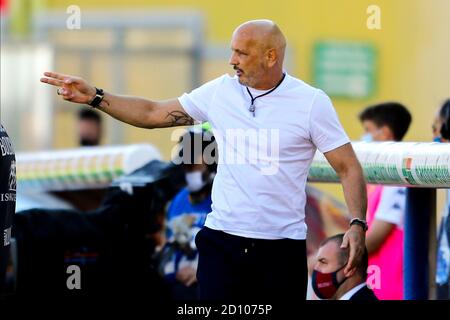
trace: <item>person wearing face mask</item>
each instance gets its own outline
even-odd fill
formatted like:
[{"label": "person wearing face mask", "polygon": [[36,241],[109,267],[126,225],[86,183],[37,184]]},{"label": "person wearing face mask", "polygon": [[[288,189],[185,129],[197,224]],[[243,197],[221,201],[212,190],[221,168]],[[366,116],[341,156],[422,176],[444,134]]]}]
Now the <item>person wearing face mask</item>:
[{"label": "person wearing face mask", "polygon": [[[380,300],[403,300],[403,225],[406,202],[406,188],[377,185],[367,185],[368,201],[367,214],[366,218],[369,226],[366,236],[366,244],[369,255],[369,265],[379,268],[380,278],[380,286],[374,287],[374,292]],[[386,141],[401,141],[407,132],[412,119],[411,115],[404,105],[393,102],[388,102],[368,107],[363,110],[359,117],[366,133],[362,139],[368,142],[373,141],[381,142]]]},{"label": "person wearing face mask", "polygon": [[434,119],[432,127],[433,138],[433,142],[450,142],[450,123],[449,125],[450,117],[450,99],[446,100],[437,113]]},{"label": "person wearing face mask", "polygon": [[348,248],[341,248],[343,240],[344,234],[339,234],[328,238],[323,241],[320,246],[316,256],[316,260],[312,277],[312,285],[314,292],[318,298],[323,299],[363,301],[377,301],[378,299],[372,290],[366,285],[368,261],[368,255],[367,250],[365,250],[361,264],[355,269],[345,273],[345,268],[349,258],[349,253]]},{"label": "person wearing face mask", "polygon": [[204,225],[207,215],[211,210],[211,196],[212,184],[216,169],[216,164],[209,158],[208,150],[214,150],[215,140],[208,130],[194,127],[181,137],[180,141],[182,164],[185,174],[186,186],[174,198],[168,207],[167,216],[167,243],[163,249],[162,260],[160,266],[160,272],[171,286],[174,300],[193,300],[198,298],[196,277],[198,258],[198,254],[194,239],[196,234]]},{"label": "person wearing face mask", "polygon": [[[450,299],[450,218],[449,220],[450,212],[450,190],[447,190],[447,201],[443,211],[438,233],[437,246],[437,266],[436,275],[437,299]],[[448,143],[450,140],[450,99],[448,99],[442,106],[436,116],[432,126],[433,132],[433,142]]]}]

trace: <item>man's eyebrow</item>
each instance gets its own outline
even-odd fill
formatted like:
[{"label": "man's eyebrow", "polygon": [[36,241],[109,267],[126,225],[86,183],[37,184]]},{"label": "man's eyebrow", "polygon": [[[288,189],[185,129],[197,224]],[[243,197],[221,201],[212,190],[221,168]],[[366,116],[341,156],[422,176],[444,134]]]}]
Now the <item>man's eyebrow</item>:
[{"label": "man's eyebrow", "polygon": [[245,54],[247,52],[242,51],[242,50],[231,47],[231,50],[236,52]]}]

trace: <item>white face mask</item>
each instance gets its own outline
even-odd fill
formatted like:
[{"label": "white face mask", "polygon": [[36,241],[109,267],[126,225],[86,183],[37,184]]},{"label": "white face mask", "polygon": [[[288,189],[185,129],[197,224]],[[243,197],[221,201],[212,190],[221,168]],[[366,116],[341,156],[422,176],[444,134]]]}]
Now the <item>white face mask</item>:
[{"label": "white face mask", "polygon": [[382,141],[384,140],[379,140],[377,139],[382,132],[381,129],[377,129],[376,131],[371,133],[369,132],[367,132],[361,137],[361,141],[369,142],[373,142]]},{"label": "white face mask", "polygon": [[203,176],[203,171],[192,171],[194,172],[189,172],[185,174],[185,178],[187,183],[187,187],[188,191],[192,192],[196,192],[202,189],[207,183],[207,181],[204,181]]},{"label": "white face mask", "polygon": [[367,133],[365,134],[361,137],[361,141],[368,142],[373,142],[374,140],[373,136],[371,135],[373,134]]}]

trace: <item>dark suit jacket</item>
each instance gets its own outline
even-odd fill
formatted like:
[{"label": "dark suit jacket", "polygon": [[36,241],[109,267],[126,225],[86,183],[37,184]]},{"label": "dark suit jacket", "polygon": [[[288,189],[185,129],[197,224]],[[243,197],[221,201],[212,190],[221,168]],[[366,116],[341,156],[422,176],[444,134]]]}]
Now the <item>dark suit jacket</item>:
[{"label": "dark suit jacket", "polygon": [[378,299],[375,295],[373,291],[366,286],[364,286],[355,293],[349,300],[352,301],[377,301]]}]

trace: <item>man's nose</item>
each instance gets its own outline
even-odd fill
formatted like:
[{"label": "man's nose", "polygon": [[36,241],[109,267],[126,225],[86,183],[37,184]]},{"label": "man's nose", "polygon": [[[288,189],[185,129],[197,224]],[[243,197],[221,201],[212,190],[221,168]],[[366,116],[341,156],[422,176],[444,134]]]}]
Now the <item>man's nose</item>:
[{"label": "man's nose", "polygon": [[316,262],[313,266],[313,270],[320,271],[320,266],[319,262]]},{"label": "man's nose", "polygon": [[236,54],[234,53],[232,53],[229,60],[229,64],[234,66],[237,65],[238,65],[238,60],[237,62]]}]

